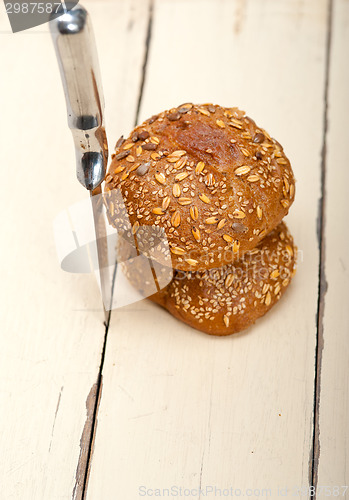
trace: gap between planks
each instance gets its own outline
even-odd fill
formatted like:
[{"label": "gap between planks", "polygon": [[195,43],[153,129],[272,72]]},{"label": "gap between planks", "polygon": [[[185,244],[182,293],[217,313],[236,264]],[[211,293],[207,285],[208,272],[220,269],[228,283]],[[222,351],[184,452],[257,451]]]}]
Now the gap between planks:
[{"label": "gap between planks", "polygon": [[327,32],[325,64],[324,101],[323,124],[323,141],[321,155],[321,189],[318,212],[318,225],[317,229],[318,233],[319,253],[319,275],[318,302],[316,319],[317,331],[315,354],[314,398],[313,417],[313,440],[309,460],[309,486],[314,488],[315,493],[313,497],[316,500],[316,492],[318,480],[318,468],[320,452],[320,436],[319,417],[322,361],[322,356],[324,345],[324,339],[323,322],[325,303],[325,297],[327,290],[327,283],[325,271],[325,255],[326,247],[325,234],[326,180],[327,139],[328,127],[328,108],[330,73],[330,65],[332,38],[333,0],[328,0]]},{"label": "gap between planks", "polygon": [[[88,395],[86,402],[86,411],[87,415],[80,441],[80,453],[75,476],[75,483],[72,495],[72,500],[85,500],[87,492],[91,461],[93,453],[93,449],[98,417],[98,413],[103,384],[103,370],[110,322],[111,314],[110,310],[107,321],[104,323],[105,327],[105,331],[100,363],[96,382],[92,387]],[[150,44],[151,44],[154,5],[153,0],[149,0],[147,27],[141,78],[134,123],[134,127],[138,124],[139,115],[143,94],[147,68]],[[115,265],[112,284],[112,297],[113,293],[117,266]]]}]

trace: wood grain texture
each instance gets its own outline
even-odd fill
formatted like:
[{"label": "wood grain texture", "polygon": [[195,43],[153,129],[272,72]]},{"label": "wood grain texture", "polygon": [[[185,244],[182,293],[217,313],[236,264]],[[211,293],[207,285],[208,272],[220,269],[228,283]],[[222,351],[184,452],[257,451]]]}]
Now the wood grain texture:
[{"label": "wood grain texture", "polygon": [[[93,276],[70,275],[60,271],[54,247],[52,223],[58,212],[88,195],[76,180],[73,142],[67,124],[64,98],[54,51],[47,24],[13,36],[2,3],[0,20],[1,40],[5,49],[0,53],[1,76],[0,83],[1,107],[0,135],[1,139],[2,211],[0,259],[1,271],[0,402],[0,469],[1,497],[8,499],[46,499],[71,498],[74,488],[74,498],[80,498],[81,480],[76,484],[76,472],[80,453],[86,453],[86,436],[82,433],[94,407],[95,389],[105,331],[100,299]],[[99,52],[110,133],[116,139],[121,130],[133,124],[142,72],[147,21],[147,8],[140,1],[122,2],[84,0],[84,4],[92,16]],[[115,68],[110,78],[110,68]]]},{"label": "wood grain texture", "polygon": [[207,486],[270,489],[273,498],[277,498],[277,487],[299,487],[308,485],[312,443],[314,372],[319,254],[316,230],[320,189],[324,96],[327,15],[327,1],[232,1],[162,0],[155,3],[153,25],[141,118],[185,101],[214,102],[228,106],[237,104],[281,142],[293,165],[298,182],[296,200],[287,221],[300,249],[299,271],[284,299],[249,331],[227,338],[212,338],[186,327],[152,304],[144,301],[113,312],[106,353],[102,394],[87,498],[120,498],[131,500],[138,497],[140,485],[150,488],[169,488],[173,485],[194,489]]},{"label": "wood grain texture", "polygon": [[346,121],[349,111],[348,89],[349,83],[349,71],[347,61],[349,45],[349,3],[343,0],[335,0],[333,4],[332,37],[330,57],[330,70],[328,104],[328,131],[326,145],[326,151],[325,236],[325,262],[324,268],[327,291],[324,297],[323,342],[319,412],[319,435],[320,455],[317,482],[318,486],[337,486],[348,485],[349,475],[348,447],[349,433],[349,392],[348,375],[349,353],[349,325],[348,310],[349,288],[349,239],[347,225],[346,204],[348,197],[349,174],[346,157],[348,137]]}]

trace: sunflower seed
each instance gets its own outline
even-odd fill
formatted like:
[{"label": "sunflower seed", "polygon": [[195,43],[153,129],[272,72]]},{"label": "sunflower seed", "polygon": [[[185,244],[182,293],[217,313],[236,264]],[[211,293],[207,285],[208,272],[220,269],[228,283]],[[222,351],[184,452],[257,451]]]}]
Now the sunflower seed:
[{"label": "sunflower seed", "polygon": [[141,176],[145,175],[148,171],[150,166],[150,163],[148,162],[144,162],[137,168],[136,173]]},{"label": "sunflower seed", "polygon": [[180,119],[181,118],[181,114],[177,111],[178,112],[169,113],[167,116],[168,120],[172,121],[176,121]]},{"label": "sunflower seed", "polygon": [[113,158],[116,160],[120,160],[126,158],[130,153],[130,151],[122,151],[122,152],[118,154]]},{"label": "sunflower seed", "polygon": [[236,222],[234,222],[231,226],[234,232],[239,233],[244,233],[248,231],[248,229],[244,224]]},{"label": "sunflower seed", "polygon": [[157,144],[152,143],[148,142],[150,143],[147,143],[142,146],[143,150],[155,150],[157,148]]},{"label": "sunflower seed", "polygon": [[262,133],[259,132],[254,135],[253,142],[259,144],[264,142],[265,141],[265,137],[263,133]]},{"label": "sunflower seed", "polygon": [[225,123],[221,120],[217,119],[219,120],[216,120],[216,124],[221,128],[225,128]]},{"label": "sunflower seed", "polygon": [[115,149],[116,149],[122,146],[125,141],[124,137],[123,136],[122,134],[121,136],[118,140],[115,145]]},{"label": "sunflower seed", "polygon": [[148,131],[144,130],[138,133],[138,138],[141,140],[146,140],[150,135]]},{"label": "sunflower seed", "polygon": [[242,219],[246,217],[246,215],[243,211],[239,210],[235,210],[233,213],[233,217],[237,219]]},{"label": "sunflower seed", "polygon": [[229,243],[230,243],[234,240],[233,239],[230,235],[227,234],[225,234],[222,236],[225,241]]}]

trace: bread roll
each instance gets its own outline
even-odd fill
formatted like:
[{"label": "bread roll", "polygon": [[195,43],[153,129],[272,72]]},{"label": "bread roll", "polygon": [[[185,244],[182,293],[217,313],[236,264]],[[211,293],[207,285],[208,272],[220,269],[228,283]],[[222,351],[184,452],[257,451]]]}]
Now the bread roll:
[{"label": "bread roll", "polygon": [[[293,239],[284,223],[280,223],[277,228],[267,235],[254,250],[245,253],[239,260],[219,268],[202,271],[186,271],[174,270],[174,276],[170,284],[149,298],[168,310],[173,316],[193,327],[206,333],[220,336],[233,334],[249,327],[260,317],[270,310],[281,297],[288,286],[295,272],[296,250]],[[128,248],[132,248],[126,240],[120,240],[119,255],[122,259],[124,268],[130,282],[145,296],[149,296],[149,291],[154,289],[154,282],[151,275],[144,272],[146,268],[139,265],[136,259],[126,260],[130,255]],[[160,279],[166,273],[166,268],[155,270]]]},{"label": "bread roll", "polygon": [[[270,231],[276,227],[287,213],[294,199],[295,181],[291,167],[281,145],[242,111],[236,108],[224,108],[213,104],[197,105],[188,103],[154,116],[133,130],[128,138],[119,140],[106,180],[106,198],[110,223],[120,230],[129,230],[127,215],[134,233],[138,231],[140,226],[155,226],[164,229],[170,247],[173,269],[186,271],[203,270],[220,267],[228,264],[256,246]],[[115,188],[120,189],[126,206],[127,214],[120,210]]]}]

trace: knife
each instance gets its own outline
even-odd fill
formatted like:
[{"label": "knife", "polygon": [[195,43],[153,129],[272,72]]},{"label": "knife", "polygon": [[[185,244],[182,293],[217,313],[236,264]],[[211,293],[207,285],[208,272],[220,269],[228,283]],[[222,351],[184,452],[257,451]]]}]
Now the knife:
[{"label": "knife", "polygon": [[104,123],[104,102],[96,46],[92,26],[88,12],[79,4],[75,5],[64,2],[62,6],[62,15],[49,21],[50,29],[60,70],[66,101],[69,128],[72,132],[76,155],[76,172],[78,180],[90,193],[94,221],[101,291],[106,325],[108,323],[111,306],[111,283],[108,265],[107,234],[104,216],[101,184],[105,176],[108,157],[108,146]]}]

